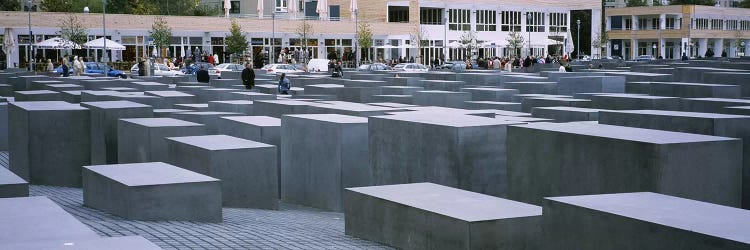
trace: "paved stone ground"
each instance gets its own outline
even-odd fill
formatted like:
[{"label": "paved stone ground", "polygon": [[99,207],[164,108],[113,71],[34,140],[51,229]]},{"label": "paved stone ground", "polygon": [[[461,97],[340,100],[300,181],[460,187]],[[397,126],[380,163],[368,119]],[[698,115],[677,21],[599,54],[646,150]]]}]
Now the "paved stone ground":
[{"label": "paved stone ground", "polygon": [[[343,214],[328,212],[283,203],[278,211],[251,209],[223,208],[224,223],[204,223],[165,221],[132,221],[82,206],[82,189],[76,188],[41,186],[30,186],[30,196],[47,196],[102,236],[119,236],[140,235],[165,249],[389,249],[376,243],[355,238],[344,234]],[[0,165],[7,167],[7,152],[0,152]]]}]

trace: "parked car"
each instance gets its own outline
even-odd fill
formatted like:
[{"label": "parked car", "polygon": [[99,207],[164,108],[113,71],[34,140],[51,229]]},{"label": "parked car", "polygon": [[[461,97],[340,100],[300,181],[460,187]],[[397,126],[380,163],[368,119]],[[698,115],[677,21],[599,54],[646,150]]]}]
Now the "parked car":
[{"label": "parked car", "polygon": [[196,73],[202,67],[208,71],[210,76],[211,75],[219,75],[217,71],[215,66],[209,63],[205,62],[196,62],[184,68],[182,71],[185,74],[189,74],[191,75]]},{"label": "parked car", "polygon": [[[114,77],[127,78],[126,74],[122,71],[113,69],[109,66],[103,63],[97,62],[84,62],[85,70],[84,74],[99,74],[104,75],[105,70],[107,72],[107,76]],[[62,67],[60,66],[53,70],[53,73],[60,75],[62,75]],[[69,67],[69,74],[73,75],[73,71],[72,67]]]},{"label": "parked car", "polygon": [[216,66],[216,73],[219,74],[223,71],[240,71],[240,72],[244,70],[244,65],[232,63],[224,63]]},{"label": "parked car", "polygon": [[289,64],[268,64],[261,68],[261,70],[263,70],[267,72],[267,74],[276,74],[283,73],[290,74],[299,73],[303,73],[304,71],[297,67],[297,66]]},{"label": "parked car", "polygon": [[466,71],[466,67],[467,67],[466,63],[462,61],[448,61],[441,65],[440,65],[435,68],[440,69],[441,69],[459,72],[463,72]]},{"label": "parked car", "polygon": [[634,61],[653,61],[657,59],[654,56],[650,55],[640,55],[635,58]]},{"label": "parked car", "polygon": [[372,64],[366,64],[360,65],[357,69],[357,71],[388,71],[393,69],[391,67],[381,63],[374,63]]},{"label": "parked car", "polygon": [[405,63],[403,64],[399,64],[394,67],[394,70],[398,71],[415,72],[427,72],[429,69],[425,66],[421,64],[413,63]]},{"label": "parked car", "polygon": [[[164,64],[155,63],[153,67],[154,67],[154,76],[171,76],[186,75],[183,72],[175,70],[171,70]],[[139,69],[138,64],[136,64],[131,67],[131,75],[138,75],[138,71]]]}]

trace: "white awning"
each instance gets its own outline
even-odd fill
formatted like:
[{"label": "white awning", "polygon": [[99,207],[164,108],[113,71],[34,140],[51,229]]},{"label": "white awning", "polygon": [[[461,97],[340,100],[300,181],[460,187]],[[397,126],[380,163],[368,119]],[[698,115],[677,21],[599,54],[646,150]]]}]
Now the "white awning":
[{"label": "white awning", "polygon": [[[100,38],[88,42],[84,44],[85,49],[86,48],[93,49],[103,49],[104,47],[104,38]],[[111,50],[125,50],[125,46],[121,45],[121,44],[108,39],[106,39],[106,49]]]},{"label": "white awning", "polygon": [[64,39],[60,37],[54,37],[35,44],[33,45],[36,47],[40,49],[81,49],[81,46],[76,44],[71,41]]}]

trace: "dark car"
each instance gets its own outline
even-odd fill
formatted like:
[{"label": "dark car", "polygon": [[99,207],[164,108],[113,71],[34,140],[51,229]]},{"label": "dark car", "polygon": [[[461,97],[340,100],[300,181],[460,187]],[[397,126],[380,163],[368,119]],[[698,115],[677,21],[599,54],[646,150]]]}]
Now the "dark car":
[{"label": "dark car", "polygon": [[195,74],[202,67],[208,71],[210,76],[211,75],[218,75],[217,71],[214,65],[211,64],[206,62],[196,62],[198,63],[194,63],[189,66],[185,67],[182,71],[186,74]]},{"label": "dark car", "polygon": [[391,67],[381,63],[374,63],[372,64],[366,64],[362,65],[357,68],[357,71],[388,71],[393,69]]},{"label": "dark car", "polygon": [[[99,74],[104,75],[105,71],[107,76],[112,77],[127,78],[126,74],[122,71],[113,69],[109,66],[103,63],[97,62],[84,62],[85,70],[84,74]],[[62,67],[60,66],[52,71],[56,74],[62,75]],[[73,72],[72,67],[69,67],[69,72],[72,76]]]},{"label": "dark car", "polygon": [[438,69],[440,69],[458,72],[462,72],[466,71],[466,67],[467,67],[466,63],[462,61],[448,61],[443,64],[444,65],[437,66]]}]

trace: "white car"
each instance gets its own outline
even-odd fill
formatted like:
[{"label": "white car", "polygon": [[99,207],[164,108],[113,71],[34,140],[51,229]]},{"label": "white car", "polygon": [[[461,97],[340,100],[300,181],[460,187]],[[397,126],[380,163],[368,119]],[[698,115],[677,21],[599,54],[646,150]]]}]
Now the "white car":
[{"label": "white car", "polygon": [[293,65],[287,64],[268,64],[261,68],[261,70],[263,70],[267,72],[267,74],[274,74],[272,75],[283,73],[290,74],[299,73],[303,73],[304,71],[300,69],[299,69]]},{"label": "white car", "polygon": [[[164,64],[155,63],[153,67],[154,67],[154,76],[175,76],[184,75],[184,73],[180,71],[172,70],[171,70]],[[134,75],[138,75],[138,71],[139,69],[138,64],[136,64],[131,67],[131,73]]]},{"label": "white car", "polygon": [[224,63],[216,66],[216,74],[220,74],[223,71],[243,71],[245,67],[244,66],[240,64],[228,63]]},{"label": "white car", "polygon": [[394,67],[394,70],[398,71],[415,72],[427,72],[428,68],[425,66],[420,64],[414,63],[405,63],[403,64],[399,64]]},{"label": "white car", "polygon": [[307,67],[310,73],[311,72],[328,72],[329,69],[328,64],[331,61],[327,59],[312,59],[308,62]]}]

